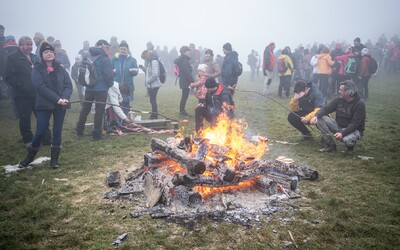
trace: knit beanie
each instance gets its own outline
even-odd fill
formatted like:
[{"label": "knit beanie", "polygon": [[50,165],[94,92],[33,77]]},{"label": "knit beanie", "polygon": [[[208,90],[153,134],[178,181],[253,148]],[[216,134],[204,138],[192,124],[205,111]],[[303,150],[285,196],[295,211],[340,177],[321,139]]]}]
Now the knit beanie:
[{"label": "knit beanie", "polygon": [[51,50],[51,51],[55,52],[55,50],[47,41],[43,41],[45,42],[42,42],[40,49],[40,55],[43,60],[43,52],[47,50]]},{"label": "knit beanie", "polygon": [[205,87],[208,88],[214,88],[218,86],[218,85],[216,81],[213,77],[209,77],[209,79],[208,77],[205,83]]},{"label": "knit beanie", "polygon": [[232,51],[232,45],[230,43],[226,43],[223,45],[223,49],[230,51]]},{"label": "knit beanie", "polygon": [[126,41],[124,40],[122,40],[119,46],[120,47],[124,47],[128,49],[129,51],[129,47]]}]

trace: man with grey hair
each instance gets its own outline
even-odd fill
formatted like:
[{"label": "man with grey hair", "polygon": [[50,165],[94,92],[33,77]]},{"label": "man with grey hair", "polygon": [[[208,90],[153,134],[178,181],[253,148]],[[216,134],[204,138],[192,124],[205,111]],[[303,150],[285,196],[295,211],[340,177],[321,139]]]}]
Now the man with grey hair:
[{"label": "man with grey hair", "polygon": [[[31,75],[33,66],[38,59],[32,52],[32,48],[33,44],[31,38],[27,36],[22,36],[19,40],[19,49],[7,57],[5,68],[5,81],[12,86],[13,90],[12,94],[14,99],[19,118],[19,124],[20,132],[25,147],[28,147],[32,140],[33,136],[31,128],[31,117],[32,113],[35,113],[36,92],[32,84]],[[51,134],[49,129],[42,144],[46,145],[51,145]]]},{"label": "man with grey hair", "polygon": [[[332,133],[335,139],[344,143],[347,148],[347,152],[352,153],[357,141],[362,138],[365,126],[366,111],[364,102],[363,101],[358,94],[356,85],[351,80],[347,80],[340,83],[339,90],[340,97],[338,97],[333,100],[326,106],[320,109],[310,121],[311,124],[315,124],[322,133],[322,134],[326,147],[320,150],[322,152],[331,152],[336,150],[336,145],[332,137]],[[332,119],[327,115],[336,111],[336,120]]]}]

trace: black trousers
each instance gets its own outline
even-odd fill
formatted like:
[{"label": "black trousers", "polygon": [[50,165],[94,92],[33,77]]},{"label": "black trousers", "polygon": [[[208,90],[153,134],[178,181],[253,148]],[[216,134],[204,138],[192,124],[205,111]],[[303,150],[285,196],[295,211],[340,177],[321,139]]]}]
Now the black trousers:
[{"label": "black trousers", "polygon": [[189,96],[190,90],[189,88],[183,88],[182,90],[182,94],[180,102],[180,108],[179,106],[180,112],[185,112],[186,103]]},{"label": "black trousers", "polygon": [[[299,116],[302,117],[307,115],[303,110],[299,110],[298,112],[293,113],[289,113],[288,118],[287,118],[289,123],[298,130],[304,135],[306,135],[310,134],[310,132],[309,130],[299,117],[297,117]],[[295,115],[295,114],[299,115],[297,116]]]},{"label": "black trousers", "polygon": [[106,104],[105,103],[107,100],[107,91],[86,91],[85,94],[85,101],[90,101],[88,102],[84,102],[83,105],[81,113],[80,111],[79,119],[77,124],[77,128],[82,130],[83,131],[87,118],[88,114],[90,113],[93,102],[103,102],[101,103],[96,103],[95,106],[94,125],[93,132],[97,132],[98,133],[102,131],[103,117],[104,117],[105,109]]},{"label": "black trousers", "polygon": [[152,113],[154,113],[150,116],[153,118],[158,118],[158,113],[157,96],[159,88],[149,88],[148,91],[149,96],[152,109]]}]

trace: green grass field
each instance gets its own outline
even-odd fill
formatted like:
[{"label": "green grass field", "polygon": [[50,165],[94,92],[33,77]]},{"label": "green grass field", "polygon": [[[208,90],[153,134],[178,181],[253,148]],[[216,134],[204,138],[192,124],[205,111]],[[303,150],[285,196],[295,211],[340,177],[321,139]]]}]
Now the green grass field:
[{"label": "green grass field", "polygon": [[[346,148],[338,143],[338,151],[334,153],[321,153],[317,150],[322,147],[317,129],[313,129],[313,140],[298,144],[283,144],[276,141],[299,142],[300,134],[287,123],[288,111],[272,101],[254,93],[235,92],[236,116],[245,118],[249,125],[247,134],[268,136],[270,152],[263,157],[273,159],[281,154],[294,159],[296,164],[309,166],[318,170],[321,176],[316,182],[302,181],[300,185],[302,198],[291,201],[295,210],[276,213],[268,217],[263,217],[262,222],[251,229],[235,224],[202,221],[194,232],[185,227],[160,220],[154,220],[147,216],[134,219],[128,216],[134,206],[128,201],[112,201],[103,199],[103,194],[110,190],[105,183],[106,173],[118,170],[124,175],[141,165],[144,154],[150,151],[150,141],[153,136],[145,134],[131,134],[124,136],[104,136],[105,140],[93,141],[88,128],[83,139],[78,139],[73,129],[80,111],[77,103],[67,113],[63,134],[63,149],[60,159],[60,169],[51,170],[48,162],[7,176],[0,169],[0,249],[113,249],[112,242],[119,235],[126,232],[130,234],[120,249],[282,249],[286,241],[291,241],[289,229],[299,249],[398,249],[400,245],[400,111],[400,75],[379,76],[370,80],[370,99],[366,102],[367,112],[366,131],[363,139],[358,143],[354,156],[340,152]],[[24,157],[26,153],[19,136],[18,121],[12,118],[9,100],[0,100],[1,143],[0,148],[0,165],[15,164]],[[180,91],[174,84],[174,79],[170,79],[160,90],[158,96],[159,112],[171,118],[178,118]],[[133,109],[149,111],[150,104],[144,88],[143,76],[136,78],[136,89]],[[255,82],[249,82],[246,72],[240,79],[238,89],[262,92],[262,78]],[[287,106],[289,99],[277,99],[278,81],[273,80],[271,96]],[[197,99],[190,95],[186,111],[193,115]],[[37,156],[50,156],[50,146],[43,146]],[[194,127],[194,116],[185,129],[185,134],[190,134]],[[360,160],[359,155],[374,158],[369,160]],[[163,139],[171,135],[156,135]],[[77,100],[76,92],[71,100]]]}]

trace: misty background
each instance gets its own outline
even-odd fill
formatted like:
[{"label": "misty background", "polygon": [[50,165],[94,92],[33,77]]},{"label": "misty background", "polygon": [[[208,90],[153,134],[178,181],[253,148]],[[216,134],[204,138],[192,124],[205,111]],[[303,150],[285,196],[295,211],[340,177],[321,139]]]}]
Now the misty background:
[{"label": "misty background", "polygon": [[389,40],[394,34],[400,34],[400,0],[365,1],[357,0],[353,1],[343,0],[328,1],[314,0],[293,1],[229,0],[152,0],[148,1],[122,0],[107,1],[103,0],[71,0],[67,1],[43,0],[34,1],[21,0],[19,1],[0,1],[0,23],[6,28],[5,35],[14,35],[18,43],[19,37],[26,35],[33,38],[35,32],[42,32],[45,37],[52,36],[61,41],[63,47],[66,51],[72,64],[84,40],[88,40],[93,47],[98,39],[110,40],[111,36],[116,36],[119,41],[126,40],[133,56],[141,63],[140,53],[145,49],[148,41],[161,48],[166,45],[170,51],[174,45],[178,50],[181,46],[193,43],[198,47],[213,49],[215,55],[219,54],[223,55],[222,47],[228,41],[238,53],[241,61],[248,71],[247,56],[253,48],[261,54],[266,46],[273,40],[276,44],[276,51],[288,45],[294,50],[300,43],[304,46],[311,45],[315,42],[329,44],[333,41],[353,43],[354,38],[360,37],[363,44],[369,39],[375,44],[383,32]]}]

